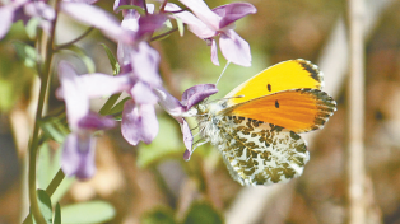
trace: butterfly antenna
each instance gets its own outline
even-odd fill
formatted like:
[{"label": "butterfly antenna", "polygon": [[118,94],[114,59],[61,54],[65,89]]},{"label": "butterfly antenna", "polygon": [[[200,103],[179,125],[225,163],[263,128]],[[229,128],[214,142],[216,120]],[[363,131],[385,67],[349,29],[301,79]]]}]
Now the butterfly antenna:
[{"label": "butterfly antenna", "polygon": [[213,101],[208,102],[206,103],[211,103],[218,102],[222,100],[224,100],[236,98],[242,98],[246,96],[244,95],[236,95],[238,96],[229,97],[218,99],[213,100]]},{"label": "butterfly antenna", "polygon": [[217,81],[216,83],[216,87],[217,86],[222,76],[230,63],[229,61],[228,61],[225,66]]}]

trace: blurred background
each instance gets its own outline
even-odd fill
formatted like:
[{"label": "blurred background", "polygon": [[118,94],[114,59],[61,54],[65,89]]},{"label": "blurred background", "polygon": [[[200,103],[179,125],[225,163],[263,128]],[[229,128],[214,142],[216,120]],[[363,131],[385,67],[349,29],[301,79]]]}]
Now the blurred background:
[{"label": "blurred background", "polygon": [[[217,149],[208,144],[197,148],[188,163],[181,158],[185,150],[179,124],[159,107],[158,116],[160,132],[151,145],[130,146],[121,135],[120,128],[105,132],[98,140],[96,160],[98,171],[95,177],[85,182],[66,177],[52,198],[52,202],[61,201],[63,223],[269,223],[317,223],[336,224],[349,222],[349,181],[348,148],[349,134],[347,113],[348,106],[349,56],[349,21],[347,1],[300,0],[294,1],[270,0],[247,0],[257,8],[257,14],[247,16],[236,23],[236,32],[250,44],[252,55],[252,67],[229,66],[219,84],[220,91],[213,99],[221,98],[236,86],[267,67],[281,61],[300,58],[309,60],[318,65],[325,75],[325,89],[337,102],[337,111],[321,131],[301,135],[308,140],[311,159],[305,167],[303,176],[285,184],[278,184],[268,187],[242,187],[231,178]],[[400,1],[381,0],[377,1],[370,0],[365,2],[363,36],[365,43],[364,49],[365,93],[360,94],[365,98],[365,143],[364,148],[365,170],[362,202],[366,210],[365,223],[400,223],[400,102],[400,6]],[[21,223],[28,213],[27,180],[27,149],[29,136],[32,132],[34,109],[36,104],[39,81],[34,68],[35,54],[30,50],[34,45],[34,31],[25,29],[20,21],[11,27],[10,33],[0,41],[0,224]],[[165,86],[178,100],[183,91],[195,84],[216,82],[224,66],[214,66],[210,60],[210,51],[206,43],[188,32],[181,38],[177,32],[165,39],[151,44],[162,56],[160,71]],[[89,36],[77,44],[84,52],[63,51],[56,55],[53,65],[62,58],[72,62],[81,75],[93,70],[100,73],[112,74],[111,66],[101,43],[107,45],[116,55],[116,44],[102,36],[99,31],[93,31]],[[50,140],[39,149],[38,185],[44,190],[59,168],[60,142]],[[57,24],[56,43],[66,43],[82,33],[88,28],[62,14]],[[55,99],[55,92],[59,85],[57,75],[53,72],[46,114],[58,114],[64,110],[64,102]],[[98,111],[107,98],[91,101],[91,110]],[[99,0],[98,5],[111,12],[113,1]],[[205,2],[212,8],[231,1],[214,0]],[[220,53],[220,65],[226,63]]]}]

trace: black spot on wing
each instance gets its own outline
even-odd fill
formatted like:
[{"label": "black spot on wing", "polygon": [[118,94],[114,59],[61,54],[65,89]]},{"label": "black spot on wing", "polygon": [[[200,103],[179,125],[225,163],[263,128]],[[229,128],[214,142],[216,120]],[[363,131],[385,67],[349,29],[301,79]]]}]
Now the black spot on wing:
[{"label": "black spot on wing", "polygon": [[275,108],[279,108],[279,103],[277,99],[275,102]]},{"label": "black spot on wing", "polygon": [[269,83],[267,86],[268,91],[271,92],[271,85]]}]

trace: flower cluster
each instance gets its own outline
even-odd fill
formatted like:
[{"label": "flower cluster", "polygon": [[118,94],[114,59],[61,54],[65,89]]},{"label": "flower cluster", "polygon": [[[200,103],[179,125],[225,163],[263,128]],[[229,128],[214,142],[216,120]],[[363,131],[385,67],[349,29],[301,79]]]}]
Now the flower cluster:
[{"label": "flower cluster", "polygon": [[[155,111],[155,104],[160,103],[170,115],[174,117],[180,123],[184,142],[187,149],[184,155],[184,159],[189,159],[193,142],[191,131],[184,117],[193,116],[196,112],[190,109],[196,104],[218,91],[213,84],[196,85],[183,93],[181,101],[177,100],[163,88],[162,81],[158,72],[160,57],[157,51],[149,45],[152,36],[158,30],[167,28],[166,21],[176,19],[183,23],[198,37],[206,41],[211,47],[211,60],[215,65],[219,65],[216,39],[219,38],[219,46],[223,56],[229,62],[244,66],[250,66],[251,62],[250,45],[233,30],[235,21],[249,14],[253,14],[257,11],[253,5],[242,3],[224,5],[211,10],[202,0],[179,0],[186,8],[170,3],[166,0],[162,1],[158,5],[146,4],[144,0],[116,0],[114,4],[114,13],[122,13],[123,19],[120,23],[113,15],[95,5],[96,0],[62,0],[59,8],[61,12],[66,14],[80,22],[99,29],[107,36],[117,43],[117,60],[120,67],[120,74],[113,76],[105,74],[91,74],[77,75],[72,65],[64,61],[59,62],[58,69],[61,85],[57,93],[58,97],[65,101],[68,121],[70,126],[71,134],[67,136],[63,146],[62,161],[62,168],[68,177],[74,175],[80,178],[89,178],[95,174],[95,138],[93,133],[98,130],[105,130],[116,126],[115,120],[110,117],[103,117],[89,110],[89,99],[115,93],[126,92],[132,97],[124,105],[121,122],[121,133],[129,144],[136,145],[141,141],[147,144],[151,143],[158,132],[158,123]],[[20,19],[26,21],[31,18],[40,18],[42,27],[46,31],[47,23],[55,18],[55,11],[47,5],[45,0],[12,0],[11,4],[0,7],[0,20],[7,22],[0,24],[0,38],[4,37],[12,23]]]}]

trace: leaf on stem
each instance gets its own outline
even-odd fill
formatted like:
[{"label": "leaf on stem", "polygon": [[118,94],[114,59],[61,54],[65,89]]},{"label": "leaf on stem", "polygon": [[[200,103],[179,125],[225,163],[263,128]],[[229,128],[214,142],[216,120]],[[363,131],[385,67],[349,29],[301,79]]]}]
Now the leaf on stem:
[{"label": "leaf on stem", "polygon": [[38,200],[39,208],[41,213],[46,221],[46,223],[51,224],[52,224],[52,213],[51,200],[50,198],[44,190],[37,190]]},{"label": "leaf on stem", "polygon": [[101,44],[106,52],[107,54],[107,56],[110,61],[111,67],[112,65],[113,75],[116,75],[120,73],[120,65],[119,65],[117,60],[113,54],[112,53],[110,49],[103,43],[101,43]]},{"label": "leaf on stem", "polygon": [[101,116],[106,116],[111,114],[111,110],[113,106],[117,101],[121,94],[122,93],[115,93],[117,94],[112,94],[110,97],[102,107],[99,112]]}]

